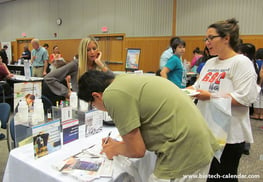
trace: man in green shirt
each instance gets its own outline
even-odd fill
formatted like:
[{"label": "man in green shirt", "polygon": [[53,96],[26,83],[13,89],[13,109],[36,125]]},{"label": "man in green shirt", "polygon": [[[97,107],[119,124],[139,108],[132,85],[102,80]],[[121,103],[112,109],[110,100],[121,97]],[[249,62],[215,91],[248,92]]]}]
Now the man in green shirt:
[{"label": "man in green shirt", "polygon": [[[151,76],[133,75],[127,74],[114,77],[113,73],[105,73],[97,71],[89,71],[82,76],[79,81],[79,98],[92,103],[97,109],[107,111],[112,118],[123,140],[121,143],[110,138],[105,144],[105,138],[103,141],[103,151],[110,160],[113,156],[122,155],[133,158],[138,158],[143,157],[146,150],[153,151],[157,154],[157,159],[153,176],[156,179],[164,179],[168,181],[183,178],[183,175],[190,175],[199,170],[205,168],[208,175],[209,166],[215,151],[220,148],[214,137],[210,131],[200,112],[189,97],[171,82],[161,77]],[[149,180],[153,182],[159,180]]]}]

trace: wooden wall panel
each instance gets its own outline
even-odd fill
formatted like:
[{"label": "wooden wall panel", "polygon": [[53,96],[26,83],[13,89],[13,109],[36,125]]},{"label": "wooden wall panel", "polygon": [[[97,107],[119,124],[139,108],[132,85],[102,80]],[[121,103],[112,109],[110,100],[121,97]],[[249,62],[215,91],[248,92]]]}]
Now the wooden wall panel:
[{"label": "wooden wall panel", "polygon": [[[139,69],[145,70],[143,71],[145,72],[154,71],[154,72],[158,70],[159,68],[160,54],[161,56],[162,52],[168,48],[169,44],[170,37],[138,37],[136,38],[126,37],[125,44],[125,48],[141,48],[141,52],[139,65]],[[123,54],[126,55],[126,52]]]},{"label": "wooden wall panel", "polygon": [[60,52],[65,60],[67,61],[71,61],[76,54],[78,54],[78,49],[80,41],[80,39],[66,39],[62,40],[40,40],[40,44],[43,45],[45,43],[49,44],[49,50],[48,48],[49,55],[52,54],[52,50],[55,45],[59,46]]},{"label": "wooden wall panel", "polygon": [[[124,70],[126,55],[126,48],[141,48],[141,54],[140,58],[139,69],[141,69],[145,72],[151,71],[155,71],[159,69],[159,63],[160,57],[162,53],[169,45],[170,37],[124,37],[124,43],[123,52],[118,52],[114,51],[114,52],[110,54],[118,54],[113,56],[112,57],[119,61],[123,62],[123,64],[113,64],[109,65],[110,69],[116,71],[120,70]],[[50,55],[52,52],[52,48],[54,45],[58,45],[63,56],[67,61],[71,61],[74,55],[78,53],[78,48],[80,39],[68,39],[64,40],[41,40],[41,45],[47,42],[50,46],[49,51]],[[200,47],[200,49],[203,49],[205,45],[203,41],[204,36],[184,36],[180,37],[186,42],[186,54],[182,57],[190,62],[193,56],[192,52],[196,47]],[[259,48],[263,48],[263,35],[242,35],[241,37],[244,43],[251,43],[255,45],[257,49]],[[17,54],[16,49],[17,51],[17,45],[15,41],[12,42],[13,55]],[[121,58],[122,56],[122,60],[118,60]]]}]

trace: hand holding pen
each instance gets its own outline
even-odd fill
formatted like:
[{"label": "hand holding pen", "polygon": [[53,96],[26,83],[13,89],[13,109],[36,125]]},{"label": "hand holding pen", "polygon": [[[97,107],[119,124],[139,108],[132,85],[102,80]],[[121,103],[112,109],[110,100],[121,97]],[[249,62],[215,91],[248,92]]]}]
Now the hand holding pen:
[{"label": "hand holding pen", "polygon": [[104,140],[103,143],[104,145],[108,143],[109,139],[110,139],[111,131],[110,131],[107,137],[108,138],[102,139]]}]

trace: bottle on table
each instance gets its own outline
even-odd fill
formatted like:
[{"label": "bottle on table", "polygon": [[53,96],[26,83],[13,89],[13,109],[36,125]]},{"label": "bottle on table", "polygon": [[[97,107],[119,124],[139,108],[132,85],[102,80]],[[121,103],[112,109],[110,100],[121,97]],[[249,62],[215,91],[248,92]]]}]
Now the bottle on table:
[{"label": "bottle on table", "polygon": [[72,109],[77,109],[78,107],[78,97],[76,92],[71,92],[70,99],[70,105]]},{"label": "bottle on table", "polygon": [[20,101],[18,107],[18,112],[16,114],[16,121],[23,123],[27,123],[28,121],[28,106],[26,102],[27,101]]},{"label": "bottle on table", "polygon": [[41,99],[35,99],[34,104],[34,111],[32,115],[32,123],[33,125],[39,123],[39,122],[43,122],[45,120],[44,115],[44,110],[43,103]]}]

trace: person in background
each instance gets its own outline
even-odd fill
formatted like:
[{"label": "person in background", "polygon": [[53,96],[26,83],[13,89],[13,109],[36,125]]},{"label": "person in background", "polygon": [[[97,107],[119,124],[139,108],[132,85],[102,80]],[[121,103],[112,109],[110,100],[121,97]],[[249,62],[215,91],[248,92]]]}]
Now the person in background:
[{"label": "person in background", "polygon": [[6,51],[8,48],[8,46],[6,45],[4,45],[3,48],[2,50],[1,48],[0,55],[2,58],[2,62],[6,64],[7,66],[9,62],[8,57]]},{"label": "person in background", "polygon": [[43,46],[48,52],[49,46],[49,44],[45,43],[44,42]]},{"label": "person in background", "polygon": [[258,70],[261,70],[263,62],[263,48],[259,48],[256,52],[255,55],[256,63],[258,67]]},{"label": "person in background", "polygon": [[[47,52],[47,56],[49,59],[49,49],[48,51],[49,47],[49,44],[45,43],[44,42],[43,46],[46,50]],[[51,70],[50,69],[50,64],[48,60],[48,63],[46,71],[48,74]]]},{"label": "person in background", "polygon": [[169,58],[173,56],[173,52],[172,45],[173,41],[177,39],[181,39],[178,37],[172,37],[170,40],[170,44],[169,48],[165,50],[162,54],[160,58],[160,69],[164,69],[163,68],[166,64]]},{"label": "person in background", "polygon": [[63,57],[62,56],[60,53],[59,48],[56,44],[53,48],[53,52],[49,57],[49,66],[50,64],[49,68],[51,72],[52,71],[55,69],[54,62],[54,61],[59,59]]},{"label": "person in background", "polygon": [[193,50],[193,54],[194,56],[191,62],[191,63],[190,67],[191,65],[191,70],[192,72],[196,72],[197,66],[195,66],[197,61],[202,57],[203,57],[203,54],[199,47],[197,47]]},{"label": "person in background", "polygon": [[99,51],[99,46],[97,41],[92,37],[88,37],[81,40],[79,47],[79,60],[74,60],[64,66],[57,69],[51,72],[44,77],[42,88],[42,94],[49,98],[54,105],[56,105],[56,101],[67,99],[69,99],[71,92],[71,88],[70,90],[65,82],[66,77],[70,74],[71,79],[72,91],[77,92],[78,90],[78,86],[77,81],[79,77],[87,71],[92,70],[99,70],[105,72],[109,71],[108,67],[105,64],[101,59],[103,53]]},{"label": "person in background", "polygon": [[[250,43],[241,43],[238,47],[238,53],[242,54],[248,57],[252,62],[254,66],[255,71],[257,74],[257,83],[258,85],[260,80],[259,75],[259,70],[255,60],[255,55],[256,49],[254,45]],[[250,107],[250,113],[254,113],[249,117],[252,119],[258,119],[263,118],[263,108],[261,105],[261,99],[263,104],[263,97],[261,92],[260,91],[256,100]],[[249,155],[250,147],[250,143],[245,143],[244,150],[244,154]]]},{"label": "person in background", "polygon": [[0,81],[2,81],[8,79],[9,79],[15,75],[11,74],[5,63],[4,64],[1,56],[0,57]]},{"label": "person in background", "polygon": [[160,73],[161,77],[168,79],[178,86],[180,88],[185,88],[186,86],[186,73],[185,68],[180,58],[185,52],[185,47],[186,45],[184,41],[178,38],[173,41],[171,46],[173,50],[174,55],[168,59],[167,63],[166,64],[163,68]]},{"label": "person in background", "polygon": [[28,45],[25,45],[24,48],[24,50],[21,57],[22,58],[26,60],[31,60],[31,53],[28,47]]},{"label": "person in background", "polygon": [[235,52],[239,42],[239,30],[238,21],[234,18],[214,23],[208,26],[205,39],[205,43],[211,55],[216,55],[218,56],[208,60],[201,71],[199,78],[191,88],[195,89],[201,93],[195,97],[199,100],[197,105],[203,115],[207,112],[206,107],[209,103],[212,95],[220,96],[219,90],[223,81],[233,85],[232,89],[228,88],[224,88],[224,92],[229,92],[221,97],[231,97],[231,107],[232,115],[229,129],[227,135],[227,141],[220,159],[220,163],[216,158],[213,159],[209,173],[211,175],[234,175],[234,177],[230,179],[224,179],[220,178],[216,179],[208,178],[207,181],[219,182],[229,181],[234,182],[238,181],[237,175],[239,162],[244,150],[245,142],[252,143],[253,139],[249,117],[249,105],[256,100],[258,94],[257,77],[253,64],[246,56],[239,54]]},{"label": "person in background", "polygon": [[78,54],[76,54],[73,58],[73,60],[78,60],[79,58]]},{"label": "person in background", "polygon": [[[110,160],[115,156],[121,155],[133,158],[142,158],[147,150],[155,152],[157,158],[154,173],[149,177],[149,181],[164,182],[172,180],[176,182],[183,179],[183,175],[189,175],[198,173],[203,174],[207,174],[215,151],[219,149],[218,143],[208,127],[204,119],[190,98],[171,82],[165,79],[158,77],[140,76],[127,74],[121,75],[115,78],[114,74],[97,71],[89,71],[83,75],[79,80],[79,89],[78,94],[79,98],[90,103],[99,110],[107,111],[112,118],[123,140],[120,142],[110,138],[106,140],[102,139],[102,153],[105,153]],[[198,179],[187,180],[190,181],[198,181]],[[153,90],[159,90],[154,93]]]},{"label": "person in background", "polygon": [[207,47],[205,46],[203,53],[203,56],[198,59],[195,65],[196,67],[197,65],[197,67],[196,71],[199,75],[201,71],[207,60],[213,57],[214,57],[216,56],[211,56]]},{"label": "person in background", "polygon": [[[238,46],[238,53],[242,54],[248,57],[252,62],[254,66],[255,71],[257,74],[257,83],[259,84],[260,79],[259,76],[259,68],[257,64],[255,59],[255,55],[256,49],[254,45],[250,43],[243,43]],[[250,109],[253,110],[253,114],[249,117],[252,119],[263,119],[263,96],[261,92],[260,92],[257,98],[256,102],[253,103],[253,107]],[[261,103],[262,101],[262,105],[261,107]],[[262,106],[262,110],[261,108]]]},{"label": "person in background", "polygon": [[33,48],[33,49],[31,53],[31,59],[33,70],[32,76],[37,77],[42,77],[46,75],[47,73],[48,59],[48,55],[47,50],[43,47],[40,46],[39,41],[38,39],[32,39],[31,43]]}]

